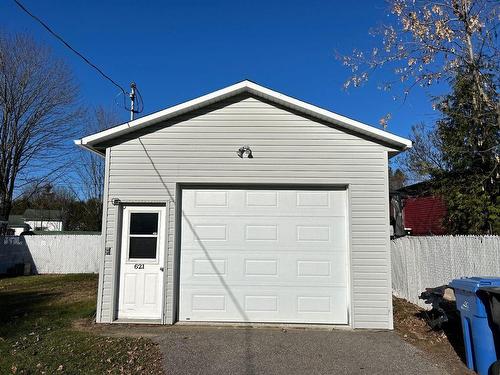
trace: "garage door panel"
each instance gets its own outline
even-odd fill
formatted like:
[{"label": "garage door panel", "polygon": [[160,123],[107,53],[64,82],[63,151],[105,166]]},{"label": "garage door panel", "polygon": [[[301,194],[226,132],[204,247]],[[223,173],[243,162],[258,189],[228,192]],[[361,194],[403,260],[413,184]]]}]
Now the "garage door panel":
[{"label": "garage door panel", "polygon": [[186,272],[191,272],[194,277],[200,277],[225,276],[228,268],[228,260],[225,258],[216,258],[206,259],[202,257],[193,258],[191,270],[187,267]]},{"label": "garage door panel", "polygon": [[183,283],[193,285],[200,283],[216,285],[223,279],[228,283],[233,284],[249,283],[257,287],[262,283],[277,285],[305,285],[316,286],[329,285],[343,287],[347,287],[347,274],[345,270],[347,266],[347,253],[339,252],[333,255],[327,252],[313,253],[306,256],[298,253],[285,252],[270,257],[269,252],[263,251],[233,251],[212,251],[208,260],[206,254],[199,252],[194,252],[185,255],[193,261],[183,263]]},{"label": "garage door panel", "polygon": [[347,291],[348,286],[346,228],[346,191],[220,190],[183,190],[179,319],[194,321],[275,322],[348,324]]},{"label": "garage door panel", "polygon": [[[183,249],[233,249],[237,248],[250,249],[258,249],[265,248],[278,251],[282,248],[292,252],[295,248],[301,251],[311,248],[316,251],[336,249],[346,251],[345,217],[331,217],[327,220],[314,217],[286,217],[282,216],[264,217],[219,217],[189,216],[183,218],[182,232]],[[305,246],[309,243],[315,246]]]},{"label": "garage door panel", "polygon": [[225,288],[214,288],[209,293],[203,288],[189,290],[182,302],[179,319],[185,321],[269,322],[312,323],[344,324],[347,320],[346,297],[342,289],[337,290],[327,287],[317,288],[313,291],[305,287],[282,290],[277,290],[273,288],[262,288],[251,290],[243,286],[232,286],[230,292]]},{"label": "garage door panel", "polygon": [[331,191],[316,191],[262,190],[183,190],[183,202],[187,203],[181,208],[186,215],[204,215],[208,214],[213,216],[224,215],[239,216],[272,215],[278,208],[281,215],[301,216],[305,214],[317,216],[346,216],[345,195],[345,190]]}]

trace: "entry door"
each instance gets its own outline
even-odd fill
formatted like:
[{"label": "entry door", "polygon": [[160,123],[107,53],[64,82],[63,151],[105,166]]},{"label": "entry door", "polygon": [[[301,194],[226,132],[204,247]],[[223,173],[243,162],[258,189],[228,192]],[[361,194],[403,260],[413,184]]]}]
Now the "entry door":
[{"label": "entry door", "polygon": [[179,321],[216,321],[348,324],[348,264],[346,215],[347,195],[345,190],[213,190],[197,190],[185,189],[182,193],[182,222]]},{"label": "entry door", "polygon": [[140,207],[132,206],[123,208],[123,217],[121,251],[120,283],[118,319],[162,319],[164,266],[166,207]]}]

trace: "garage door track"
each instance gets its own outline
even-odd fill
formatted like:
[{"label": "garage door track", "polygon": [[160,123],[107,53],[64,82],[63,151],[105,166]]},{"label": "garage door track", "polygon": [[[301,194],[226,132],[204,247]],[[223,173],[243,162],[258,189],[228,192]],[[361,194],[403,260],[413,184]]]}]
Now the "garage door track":
[{"label": "garage door track", "polygon": [[393,332],[302,329],[205,327],[193,326],[175,326],[168,329],[156,331],[152,338],[159,344],[164,356],[164,365],[167,375],[182,374],[224,375],[229,374],[281,374],[285,375],[306,374],[440,374],[447,373],[417,349],[402,340]]}]

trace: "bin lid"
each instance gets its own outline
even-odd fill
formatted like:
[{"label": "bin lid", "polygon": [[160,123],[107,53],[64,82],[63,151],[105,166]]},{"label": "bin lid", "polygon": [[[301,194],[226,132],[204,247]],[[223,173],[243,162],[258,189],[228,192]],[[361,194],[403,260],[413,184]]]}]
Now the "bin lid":
[{"label": "bin lid", "polygon": [[455,279],[449,284],[453,289],[458,290],[462,290],[476,293],[479,288],[488,287],[500,287],[500,277],[470,277],[466,278]]}]

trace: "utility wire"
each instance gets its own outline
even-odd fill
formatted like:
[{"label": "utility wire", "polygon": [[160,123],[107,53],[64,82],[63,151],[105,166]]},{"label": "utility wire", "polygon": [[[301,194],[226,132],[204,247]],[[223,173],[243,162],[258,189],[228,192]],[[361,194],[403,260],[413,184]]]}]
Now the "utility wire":
[{"label": "utility wire", "polygon": [[17,0],[13,0],[20,8],[39,23],[51,34],[61,42],[73,52],[82,59],[90,66],[94,69],[103,77],[120,89],[124,96],[128,95],[127,94],[123,87],[106,74],[97,66],[70,45],[60,36],[56,33],[42,20],[38,17],[32,13],[21,3]]},{"label": "utility wire", "polygon": [[142,96],[138,88],[136,87],[137,98],[138,98],[137,104],[137,108],[139,108],[134,112],[138,113],[140,113],[142,112],[144,108],[144,104],[143,101]]}]

